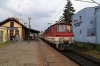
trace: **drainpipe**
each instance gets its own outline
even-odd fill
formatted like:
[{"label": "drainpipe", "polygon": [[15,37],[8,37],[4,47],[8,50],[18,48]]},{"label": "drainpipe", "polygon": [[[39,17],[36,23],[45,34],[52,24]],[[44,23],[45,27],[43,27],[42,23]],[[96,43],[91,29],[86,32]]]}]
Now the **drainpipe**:
[{"label": "drainpipe", "polygon": [[95,11],[95,23],[96,35],[95,43],[97,44],[97,16]]},{"label": "drainpipe", "polygon": [[97,16],[96,12],[100,9],[100,5],[99,4],[98,9],[95,13],[95,17],[96,21],[95,25],[96,27],[95,26],[96,30],[96,45],[97,43]]}]

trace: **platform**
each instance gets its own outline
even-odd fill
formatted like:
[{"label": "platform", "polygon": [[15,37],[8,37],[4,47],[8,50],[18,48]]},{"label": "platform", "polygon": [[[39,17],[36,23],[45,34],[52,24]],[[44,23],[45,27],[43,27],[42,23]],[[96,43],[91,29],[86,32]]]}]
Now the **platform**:
[{"label": "platform", "polygon": [[23,41],[23,42],[16,43],[4,48],[0,49],[0,66],[44,66],[42,62],[44,61],[41,60],[41,56],[39,55],[41,55],[39,51],[40,51],[38,46],[38,42],[36,41],[31,41],[29,44],[27,41]]},{"label": "platform", "polygon": [[26,41],[16,43],[0,49],[0,66],[78,66],[78,65],[64,56],[55,50],[47,44],[39,39],[40,40],[36,40],[32,41],[29,43]]}]

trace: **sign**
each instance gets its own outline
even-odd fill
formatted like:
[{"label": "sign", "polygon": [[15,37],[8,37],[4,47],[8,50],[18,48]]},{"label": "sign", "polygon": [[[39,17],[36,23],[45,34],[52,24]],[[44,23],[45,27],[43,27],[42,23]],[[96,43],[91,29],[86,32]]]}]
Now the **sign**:
[{"label": "sign", "polygon": [[77,18],[76,20],[75,18],[74,22],[78,22]]},{"label": "sign", "polygon": [[7,30],[18,30],[18,28],[16,27],[7,27]]},{"label": "sign", "polygon": [[80,26],[80,25],[82,22],[83,21],[73,24],[76,26],[74,27]]}]

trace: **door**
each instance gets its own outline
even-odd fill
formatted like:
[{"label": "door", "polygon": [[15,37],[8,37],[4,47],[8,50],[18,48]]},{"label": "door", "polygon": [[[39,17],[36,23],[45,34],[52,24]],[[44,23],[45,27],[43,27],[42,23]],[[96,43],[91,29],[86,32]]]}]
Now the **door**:
[{"label": "door", "polygon": [[3,31],[0,31],[0,43],[3,43]]},{"label": "door", "polygon": [[13,39],[13,32],[15,31],[11,30],[10,31],[10,41],[14,40]]}]

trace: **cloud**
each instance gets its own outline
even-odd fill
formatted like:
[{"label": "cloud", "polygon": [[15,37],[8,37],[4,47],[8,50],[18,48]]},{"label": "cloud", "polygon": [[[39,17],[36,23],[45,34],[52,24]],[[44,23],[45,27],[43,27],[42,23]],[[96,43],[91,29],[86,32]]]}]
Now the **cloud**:
[{"label": "cloud", "polygon": [[[65,1],[67,0],[0,0],[0,14],[1,12],[0,18],[0,22],[4,20],[8,17],[16,17],[24,19],[23,23],[24,22],[30,23],[29,22],[28,17],[31,17],[31,25],[33,29],[39,30],[42,31],[40,30],[45,30],[47,27],[48,26],[47,23],[53,23],[59,19],[63,12],[65,6],[67,2]],[[76,11],[77,12],[82,9],[86,7],[93,7],[98,5],[94,3],[79,2],[81,1],[79,1],[71,0],[72,3]],[[94,0],[99,3],[100,3],[100,0]],[[92,0],[88,0],[86,1],[90,1]]]},{"label": "cloud", "polygon": [[[97,5],[99,4],[93,3],[89,3],[93,1],[89,0],[82,0],[85,1],[91,1],[89,2],[85,2],[72,0],[73,5],[76,11],[77,12],[84,8],[89,7],[99,6]],[[99,3],[100,3],[100,0],[93,0],[95,1]]]}]

